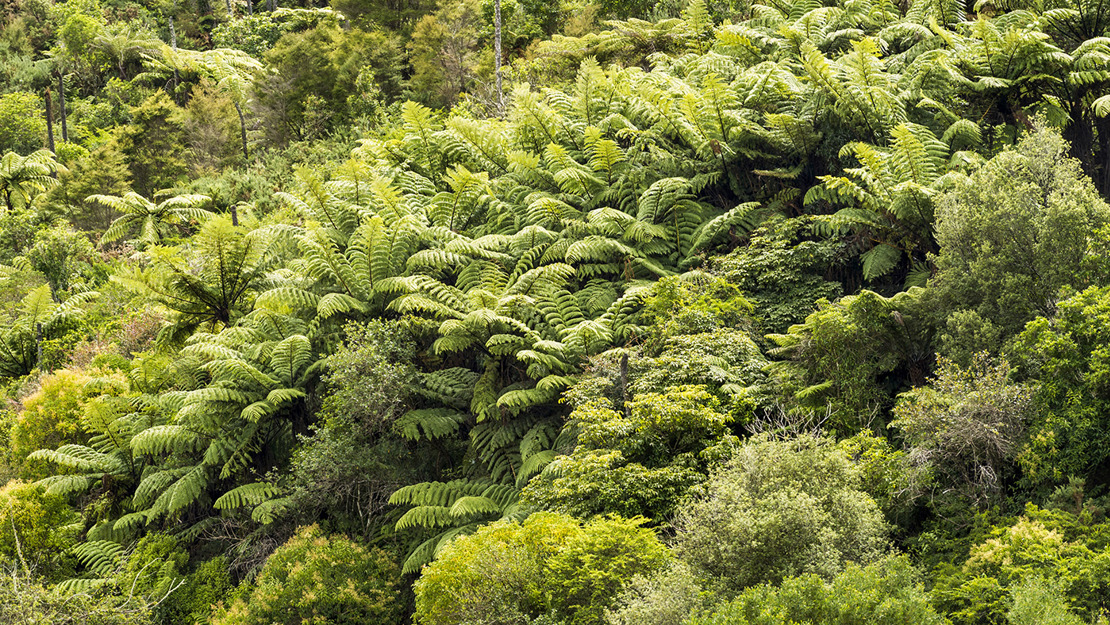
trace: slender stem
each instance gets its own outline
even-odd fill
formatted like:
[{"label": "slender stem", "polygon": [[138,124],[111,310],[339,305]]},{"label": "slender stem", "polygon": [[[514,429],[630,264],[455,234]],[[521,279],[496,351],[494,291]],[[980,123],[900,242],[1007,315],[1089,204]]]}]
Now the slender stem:
[{"label": "slender stem", "polygon": [[501,29],[502,25],[501,16],[501,4],[500,0],[494,0],[494,25],[495,27],[494,40],[496,85],[497,103],[499,115],[504,113],[504,103],[502,83],[502,40]]}]

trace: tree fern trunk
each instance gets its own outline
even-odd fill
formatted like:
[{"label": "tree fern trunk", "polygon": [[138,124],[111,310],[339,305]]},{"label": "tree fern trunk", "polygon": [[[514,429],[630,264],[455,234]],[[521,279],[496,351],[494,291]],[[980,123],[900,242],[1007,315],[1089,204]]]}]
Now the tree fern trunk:
[{"label": "tree fern trunk", "polygon": [[239,103],[235,101],[234,106],[238,115],[240,123],[240,130],[241,140],[244,158],[249,161],[249,156],[244,114]]},{"label": "tree fern trunk", "polygon": [[47,86],[45,94],[45,115],[47,127],[48,148],[51,152],[56,154],[53,125],[53,113],[52,96],[50,88]]},{"label": "tree fern trunk", "polygon": [[60,70],[58,75],[59,87],[59,102],[61,125],[61,134],[63,142],[68,142],[67,117],[65,100],[64,79],[64,75]]}]

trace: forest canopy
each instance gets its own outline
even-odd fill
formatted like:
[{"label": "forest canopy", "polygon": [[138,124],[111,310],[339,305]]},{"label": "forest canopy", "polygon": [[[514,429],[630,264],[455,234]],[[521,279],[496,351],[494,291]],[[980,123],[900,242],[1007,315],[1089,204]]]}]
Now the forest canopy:
[{"label": "forest canopy", "polygon": [[553,625],[841,623],[977,625],[1110,622],[1110,361],[1110,0],[694,0],[657,3],[571,0],[310,1],[12,0],[0,6],[0,528],[0,623],[207,624],[366,623]]}]

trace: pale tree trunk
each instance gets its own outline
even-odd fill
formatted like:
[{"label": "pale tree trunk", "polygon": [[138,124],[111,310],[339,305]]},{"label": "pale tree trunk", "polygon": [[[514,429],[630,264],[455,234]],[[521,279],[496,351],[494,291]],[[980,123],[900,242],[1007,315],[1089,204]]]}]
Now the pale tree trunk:
[{"label": "pale tree trunk", "polygon": [[494,0],[494,21],[495,23],[494,42],[497,105],[499,114],[504,114],[504,103],[502,83],[502,66],[501,5],[500,0]]},{"label": "pale tree trunk", "polygon": [[[174,0],[171,12],[168,16],[168,20],[171,38],[171,47],[176,54],[177,51],[177,39],[175,25],[174,15],[176,12],[177,0]],[[173,72],[174,94],[174,100],[177,101],[177,90],[179,86],[180,79],[179,72],[176,66],[176,60]]]}]

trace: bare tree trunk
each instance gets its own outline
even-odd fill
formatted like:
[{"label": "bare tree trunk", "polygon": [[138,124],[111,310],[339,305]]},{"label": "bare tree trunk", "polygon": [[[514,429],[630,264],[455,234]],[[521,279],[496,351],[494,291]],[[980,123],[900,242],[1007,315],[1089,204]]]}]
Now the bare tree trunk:
[{"label": "bare tree trunk", "polygon": [[244,114],[239,103],[235,101],[234,106],[238,115],[240,123],[240,130],[243,153],[246,160],[249,160],[249,156]]},{"label": "bare tree trunk", "polygon": [[249,16],[253,16],[253,0],[247,0],[248,14]]},{"label": "bare tree trunk", "polygon": [[497,105],[499,114],[504,114],[504,103],[502,83],[502,40],[501,29],[502,25],[501,16],[501,4],[500,0],[494,0],[494,20],[495,24],[494,41]]},{"label": "bare tree trunk", "polygon": [[[177,6],[177,1],[174,0],[171,12],[168,16],[168,20],[171,38],[171,47],[175,53],[178,51],[174,16]],[[174,96],[174,100],[177,101],[177,91],[179,87],[180,81],[179,71],[176,66],[176,60],[173,72]]]},{"label": "bare tree trunk", "polygon": [[61,134],[63,142],[68,142],[67,117],[65,100],[64,77],[63,73],[59,71],[59,103],[61,123]]},{"label": "bare tree trunk", "polygon": [[234,14],[232,5],[231,0],[226,0],[226,6],[229,20],[234,18]]},{"label": "bare tree trunk", "polygon": [[53,127],[53,111],[52,96],[50,88],[47,86],[45,94],[45,113],[47,128],[48,147],[51,152],[56,154],[56,150]]}]

